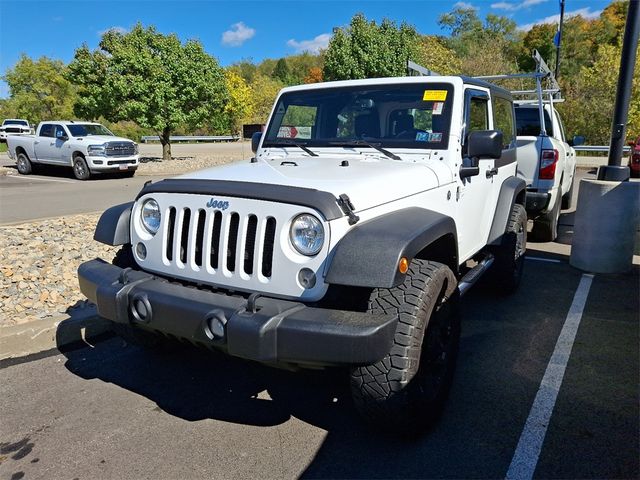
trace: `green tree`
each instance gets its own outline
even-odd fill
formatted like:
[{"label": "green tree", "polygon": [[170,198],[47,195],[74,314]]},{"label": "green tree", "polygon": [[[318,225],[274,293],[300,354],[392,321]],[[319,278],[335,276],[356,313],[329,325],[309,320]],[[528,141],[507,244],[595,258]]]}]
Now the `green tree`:
[{"label": "green tree", "polygon": [[190,40],[183,44],[176,35],[162,35],[153,27],[145,28],[138,23],[130,32],[123,34],[112,30],[104,34],[97,50],[92,51],[85,45],[76,50],[74,58],[69,67],[69,78],[79,85],[79,95],[75,107],[76,114],[88,118],[97,118],[102,116],[111,121],[132,120],[141,126],[158,132],[163,148],[163,159],[171,159],[170,134],[178,127],[184,125],[195,129],[216,117],[222,116],[228,97],[223,70],[215,59],[206,53],[198,41]]},{"label": "green tree", "polygon": [[271,111],[276,97],[280,90],[284,85],[280,82],[265,75],[256,75],[253,82],[250,84],[254,106],[253,115],[251,119],[252,123],[265,124]]},{"label": "green tree", "polygon": [[369,21],[361,14],[355,14],[348,27],[335,29],[324,56],[323,76],[325,80],[359,79],[363,78],[401,76],[406,74],[406,60],[418,61],[419,57],[419,36],[413,26],[403,23],[398,27],[392,20],[384,19],[379,25],[374,21]]},{"label": "green tree", "polygon": [[287,62],[285,58],[280,58],[277,62],[273,71],[273,78],[278,80],[285,84],[289,84],[290,80],[290,71]]},{"label": "green tree", "polygon": [[67,68],[61,60],[53,60],[47,57],[41,57],[35,61],[23,54],[13,68],[8,69],[3,78],[9,86],[10,97],[2,109],[12,112],[12,116],[24,118],[33,123],[37,123],[43,120],[60,119],[71,119],[73,114],[73,105],[76,98],[75,88],[65,77]]},{"label": "green tree", "polygon": [[[558,107],[563,115],[568,136],[579,135],[585,135],[588,144],[608,144],[610,137],[610,133],[621,55],[621,46],[605,44],[600,46],[597,52],[596,61],[590,66],[583,67],[575,78],[565,84],[566,101]],[[640,130],[640,68],[637,64],[634,73],[627,131],[631,134],[637,134]]]},{"label": "green tree", "polygon": [[443,39],[436,36],[428,35],[422,37],[420,41],[420,48],[418,60],[419,64],[442,75],[452,75],[459,74],[462,68],[462,64],[461,60],[457,55],[455,51],[448,47]]},{"label": "green tree", "polygon": [[225,72],[226,86],[229,93],[229,100],[225,106],[224,111],[228,118],[230,128],[233,134],[239,133],[243,122],[250,118],[253,115],[254,105],[253,93],[250,87],[240,75],[231,69]]}]

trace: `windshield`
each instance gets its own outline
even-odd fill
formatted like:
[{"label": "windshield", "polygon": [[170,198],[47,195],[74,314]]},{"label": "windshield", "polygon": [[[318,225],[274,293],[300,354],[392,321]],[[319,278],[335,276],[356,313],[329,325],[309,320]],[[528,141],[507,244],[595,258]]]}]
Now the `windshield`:
[{"label": "windshield", "polygon": [[20,125],[27,126],[29,125],[27,121],[21,120],[5,120],[3,123],[3,125]]},{"label": "windshield", "polygon": [[73,137],[81,137],[93,135],[101,135],[111,136],[115,135],[103,126],[99,124],[68,124],[67,127]]},{"label": "windshield", "polygon": [[402,84],[316,89],[283,93],[277,104],[269,126],[263,147],[290,146],[294,140],[297,144],[314,147],[335,146],[365,146],[363,140],[379,147],[434,149],[446,148],[448,144],[453,96],[453,85],[441,83],[415,84]]}]

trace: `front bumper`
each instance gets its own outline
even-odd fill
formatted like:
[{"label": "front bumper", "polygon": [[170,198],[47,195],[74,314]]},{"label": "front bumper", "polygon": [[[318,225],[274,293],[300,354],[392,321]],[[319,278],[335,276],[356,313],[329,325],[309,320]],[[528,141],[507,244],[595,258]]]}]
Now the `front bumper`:
[{"label": "front bumper", "polygon": [[175,284],[141,271],[120,268],[100,260],[92,260],[80,265],[78,272],[80,287],[83,294],[96,304],[100,315],[115,322],[131,323],[138,327],[176,336],[198,344],[221,348],[231,355],[261,362],[327,366],[332,365],[364,365],[374,363],[384,357],[392,346],[397,320],[394,315],[382,315],[309,307],[301,303],[264,297],[260,297],[253,301]]},{"label": "front bumper", "polygon": [[97,156],[87,156],[86,159],[91,170],[95,172],[110,172],[119,171],[136,170],[139,165],[139,155],[128,157],[119,157]]}]

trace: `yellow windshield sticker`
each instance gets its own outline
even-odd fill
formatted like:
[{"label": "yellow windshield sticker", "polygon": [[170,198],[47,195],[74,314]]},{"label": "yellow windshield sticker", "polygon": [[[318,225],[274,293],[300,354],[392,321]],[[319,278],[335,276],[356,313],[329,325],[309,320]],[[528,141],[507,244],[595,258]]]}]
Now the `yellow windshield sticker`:
[{"label": "yellow windshield sticker", "polygon": [[424,90],[423,101],[428,101],[445,102],[447,95],[447,90]]}]

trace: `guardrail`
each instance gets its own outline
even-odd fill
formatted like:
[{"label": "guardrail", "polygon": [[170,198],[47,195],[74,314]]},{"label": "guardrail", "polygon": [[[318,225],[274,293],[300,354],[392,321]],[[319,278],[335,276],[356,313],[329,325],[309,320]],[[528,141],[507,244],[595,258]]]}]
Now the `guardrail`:
[{"label": "guardrail", "polygon": [[[223,142],[238,141],[240,137],[236,135],[205,136],[188,136],[170,136],[170,142]],[[141,143],[146,143],[150,141],[160,141],[160,136],[141,136]]]},{"label": "guardrail", "polygon": [[[574,149],[579,152],[581,151],[588,152],[605,152],[605,153],[609,152],[610,147],[608,146],[596,146],[583,145],[579,146],[575,146]],[[625,146],[622,150],[626,153],[630,152],[631,148],[629,146]]]}]

